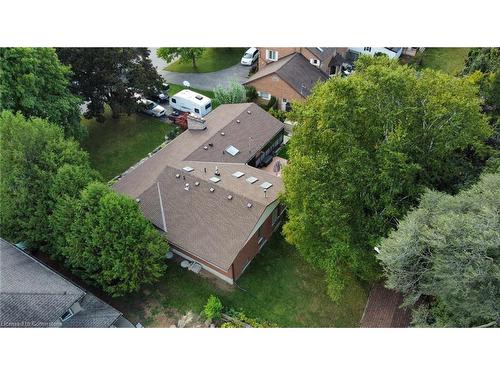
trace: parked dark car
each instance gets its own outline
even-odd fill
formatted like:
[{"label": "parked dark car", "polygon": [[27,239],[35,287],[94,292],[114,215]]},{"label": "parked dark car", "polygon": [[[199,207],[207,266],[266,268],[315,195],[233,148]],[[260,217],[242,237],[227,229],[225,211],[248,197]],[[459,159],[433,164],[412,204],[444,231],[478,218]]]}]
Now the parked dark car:
[{"label": "parked dark car", "polygon": [[168,95],[169,88],[170,88],[168,83],[164,83],[163,82],[161,91],[156,92],[153,96],[152,99],[156,101],[161,103],[168,102],[169,100],[169,93]]}]

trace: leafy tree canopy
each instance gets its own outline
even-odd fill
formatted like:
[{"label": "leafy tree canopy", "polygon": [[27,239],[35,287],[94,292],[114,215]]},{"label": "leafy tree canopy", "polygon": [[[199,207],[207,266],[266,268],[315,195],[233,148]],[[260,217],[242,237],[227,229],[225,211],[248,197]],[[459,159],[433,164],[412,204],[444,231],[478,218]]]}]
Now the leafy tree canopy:
[{"label": "leafy tree canopy", "polygon": [[67,179],[69,173],[75,173],[96,178],[98,174],[91,170],[87,153],[81,150],[75,141],[66,139],[61,128],[40,118],[25,119],[23,115],[5,111],[0,113],[0,204],[2,211],[0,227],[2,235],[15,242],[20,241],[26,241],[32,245],[39,247],[47,244],[50,236],[47,219],[51,213],[56,199],[62,194],[74,195],[78,188],[76,181]]},{"label": "leafy tree canopy", "polygon": [[91,182],[81,193],[79,197],[65,197],[58,202],[50,221],[53,232],[58,240],[53,248],[57,256],[63,258],[67,266],[77,275],[102,289],[113,296],[118,296],[137,291],[143,285],[156,281],[163,274],[164,268],[163,258],[168,250],[168,244],[164,239],[143,216],[136,202],[129,198],[114,192],[106,185],[98,182]]},{"label": "leafy tree canopy", "polygon": [[484,73],[491,73],[500,70],[500,48],[496,47],[490,48],[471,48],[468,54],[463,71],[464,74],[470,74],[476,71],[480,71]]},{"label": "leafy tree canopy", "polygon": [[196,68],[196,59],[200,57],[204,53],[205,48],[176,48],[162,47],[157,50],[157,56],[163,59],[168,63],[172,62],[177,56],[182,62],[187,62],[191,61],[193,68]]},{"label": "leafy tree canopy", "polygon": [[87,103],[86,118],[96,118],[100,121],[104,120],[103,116],[106,104],[110,107],[115,118],[124,113],[130,114],[137,109],[137,99],[133,97],[135,92],[147,96],[153,94],[161,89],[162,80],[149,58],[149,50],[145,48],[57,48],[57,54],[63,63],[71,66],[74,73],[72,89],[75,93],[83,97]]},{"label": "leafy tree canopy", "polygon": [[330,294],[334,299],[339,297],[347,278],[355,276],[370,280],[378,275],[373,247],[418,200],[426,187],[455,193],[462,184],[475,181],[489,151],[483,141],[493,132],[481,112],[476,86],[469,78],[457,78],[431,70],[420,72],[382,57],[372,58],[363,55],[357,62],[356,73],[347,78],[333,78],[317,86],[305,102],[294,106],[289,117],[297,122],[289,149],[290,163],[284,170],[285,193],[284,198],[288,208],[289,221],[283,226],[286,237],[312,263],[326,271]]},{"label": "leafy tree canopy", "polygon": [[48,48],[0,48],[0,110],[10,110],[14,112],[20,111],[25,117],[40,117],[56,124],[64,130],[65,135],[81,139],[85,133],[84,127],[80,125],[80,112],[79,107],[82,103],[81,99],[70,92],[70,80],[71,72],[70,68],[60,63],[54,49]]},{"label": "leafy tree canopy", "polygon": [[500,295],[500,173],[484,175],[476,185],[454,196],[429,190],[423,197],[418,208],[410,212],[382,243],[379,258],[383,262],[388,287],[404,293],[406,304],[412,305],[423,296],[431,296],[433,300],[430,306],[424,305],[418,308],[414,316],[414,324],[422,326],[464,327],[482,325],[499,318]]}]

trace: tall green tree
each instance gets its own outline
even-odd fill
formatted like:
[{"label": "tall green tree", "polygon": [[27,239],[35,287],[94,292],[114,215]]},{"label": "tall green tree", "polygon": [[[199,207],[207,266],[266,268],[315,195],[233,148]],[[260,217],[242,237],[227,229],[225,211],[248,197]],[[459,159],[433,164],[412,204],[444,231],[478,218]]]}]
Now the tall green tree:
[{"label": "tall green tree", "polygon": [[357,61],[356,73],[347,78],[333,78],[317,86],[304,103],[295,105],[290,116],[296,123],[289,147],[290,164],[284,169],[285,194],[289,219],[284,228],[287,240],[294,244],[306,259],[326,272],[330,294],[334,299],[340,297],[347,278],[355,276],[370,280],[379,274],[375,260],[373,247],[419,199],[426,187],[455,193],[461,185],[475,181],[489,152],[483,141],[493,132],[481,112],[476,85],[467,78],[456,78],[430,69],[419,72],[382,57],[372,58],[363,56]]},{"label": "tall green tree", "polygon": [[72,272],[89,282],[99,287],[114,297],[137,291],[143,285],[156,281],[163,274],[164,268],[163,258],[168,250],[167,242],[143,216],[136,202],[129,198],[114,192],[104,184],[95,181],[86,187],[78,198],[66,197],[59,201],[50,221],[54,235],[57,239],[54,248],[56,255],[62,258]]},{"label": "tall green tree", "polygon": [[114,119],[124,113],[130,114],[137,109],[137,100],[133,94],[138,93],[147,96],[153,94],[161,89],[162,80],[149,58],[150,51],[146,48],[58,48],[57,53],[62,62],[70,66],[74,74],[72,88],[73,92],[83,97],[87,104],[86,118],[96,118],[100,121],[104,121],[104,114],[106,105],[110,106]]},{"label": "tall green tree", "polygon": [[431,303],[419,306],[414,315],[414,324],[420,326],[463,327],[482,325],[497,320],[500,316],[500,173],[484,175],[476,185],[454,196],[429,190],[423,197],[417,209],[411,211],[380,245],[381,252],[378,258],[383,262],[388,287],[404,293],[406,304],[412,306],[423,297],[431,297]]},{"label": "tall green tree", "polygon": [[162,47],[157,50],[157,57],[164,59],[168,63],[169,63],[179,56],[180,61],[187,62],[191,62],[193,68],[196,68],[196,61],[204,52],[205,48],[174,48]]},{"label": "tall green tree", "polygon": [[64,130],[65,135],[81,139],[85,133],[85,129],[80,123],[80,107],[82,100],[71,93],[70,88],[71,71],[69,67],[61,64],[53,48],[0,48],[0,110],[10,110],[14,112],[20,111],[25,117],[40,117],[56,124]]},{"label": "tall green tree", "polygon": [[56,200],[61,193],[69,194],[70,189],[76,189],[77,185],[74,180],[67,180],[67,171],[77,169],[83,174],[96,178],[97,174],[91,170],[87,153],[80,149],[76,141],[65,138],[62,129],[56,125],[39,118],[26,119],[23,115],[5,111],[0,113],[0,206],[2,212],[0,226],[2,235],[13,241],[27,241],[31,246],[42,247],[47,245],[50,240],[50,233],[47,219],[52,212]]}]

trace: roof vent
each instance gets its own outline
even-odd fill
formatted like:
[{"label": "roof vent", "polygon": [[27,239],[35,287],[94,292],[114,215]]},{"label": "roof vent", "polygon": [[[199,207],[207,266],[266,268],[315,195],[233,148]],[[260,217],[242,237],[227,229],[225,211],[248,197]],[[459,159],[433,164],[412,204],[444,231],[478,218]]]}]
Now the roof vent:
[{"label": "roof vent", "polygon": [[247,178],[246,181],[251,184],[255,183],[257,180],[258,182],[258,178],[254,177],[255,176],[251,176]]},{"label": "roof vent", "polygon": [[240,121],[239,118],[238,120],[237,118],[236,123],[238,123],[239,125]]},{"label": "roof vent", "polygon": [[223,136],[226,134],[223,132],[220,133],[222,137]]},{"label": "roof vent", "polygon": [[220,180],[220,178],[213,176],[215,177],[211,177],[210,180],[211,181],[215,183],[219,182]]},{"label": "roof vent", "polygon": [[212,186],[210,189],[210,193],[211,191],[213,193],[215,190]]},{"label": "roof vent", "polygon": [[138,198],[136,198],[136,202],[139,203],[140,201],[140,199]]},{"label": "roof vent", "polygon": [[249,114],[250,116],[251,112],[250,109],[249,111],[248,109],[247,114]]},{"label": "roof vent", "polygon": [[234,177],[239,178],[243,176],[244,175],[246,174],[240,171],[237,171],[231,175]]},{"label": "roof vent", "polygon": [[206,146],[203,147],[205,151],[206,150],[209,148]]},{"label": "roof vent", "polygon": [[187,172],[190,172],[194,170],[195,169],[189,166],[185,166],[184,168],[183,166],[183,170]]},{"label": "roof vent", "polygon": [[250,203],[247,203],[247,208],[251,208],[252,207],[252,203],[248,202]]},{"label": "roof vent", "polygon": [[196,95],[195,98],[199,100],[202,100],[204,98],[200,95]]},{"label": "roof vent", "polygon": [[231,145],[225,149],[225,152],[229,153],[230,155],[234,157],[235,155],[239,153],[239,150],[235,147]]},{"label": "roof vent", "polygon": [[323,49],[320,47],[315,47],[321,52],[323,52]]},{"label": "roof vent", "polygon": [[189,183],[186,183],[184,189],[184,190],[189,191]]},{"label": "roof vent", "polygon": [[272,184],[266,181],[267,182],[262,183],[260,186],[261,188],[266,189],[267,189],[273,186]]},{"label": "roof vent", "polygon": [[199,186],[200,184],[197,180],[195,183],[196,186]]},{"label": "roof vent", "polygon": [[180,178],[180,174],[176,174],[175,176],[176,178]]},{"label": "roof vent", "polygon": [[209,143],[208,146],[213,147],[214,146],[213,143]]},{"label": "roof vent", "polygon": [[232,200],[233,196],[232,198],[232,195],[228,195],[227,198],[228,200]]}]

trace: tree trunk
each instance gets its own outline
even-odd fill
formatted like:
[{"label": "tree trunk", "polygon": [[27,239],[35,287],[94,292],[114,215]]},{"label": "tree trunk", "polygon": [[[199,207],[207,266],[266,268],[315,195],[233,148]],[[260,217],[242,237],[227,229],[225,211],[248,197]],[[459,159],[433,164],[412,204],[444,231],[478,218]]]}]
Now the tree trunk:
[{"label": "tree trunk", "polygon": [[192,66],[193,68],[197,68],[196,63],[196,58],[194,54],[192,56]]}]

